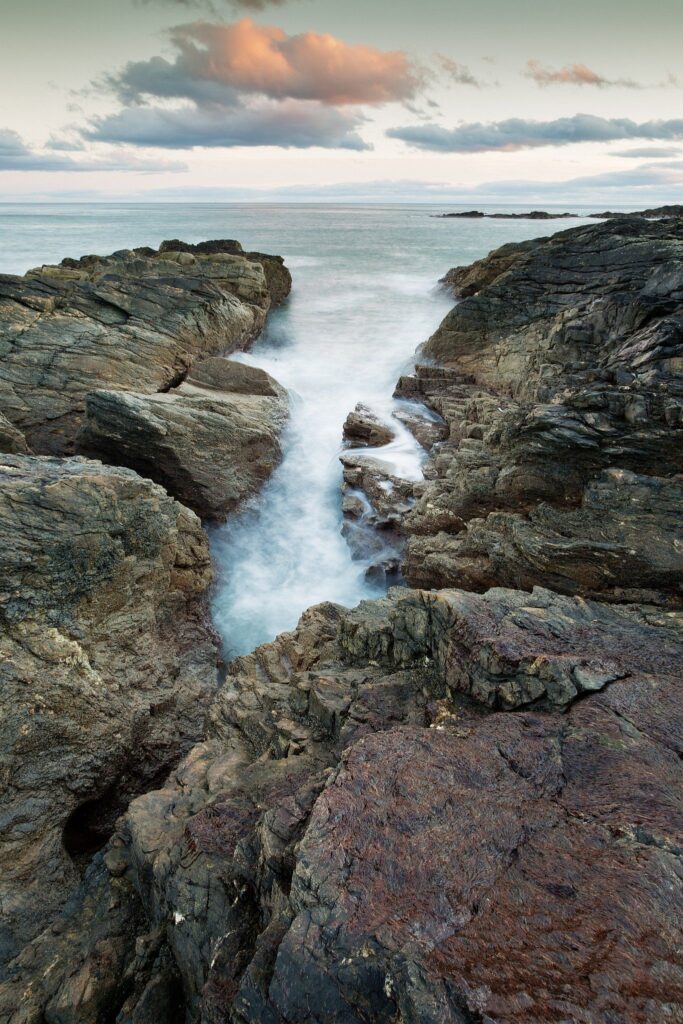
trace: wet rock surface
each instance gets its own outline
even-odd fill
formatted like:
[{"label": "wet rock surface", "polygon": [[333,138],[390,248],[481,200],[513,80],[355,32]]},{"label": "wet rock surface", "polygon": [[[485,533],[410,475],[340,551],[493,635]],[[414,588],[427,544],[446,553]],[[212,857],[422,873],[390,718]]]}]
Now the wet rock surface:
[{"label": "wet rock surface", "polygon": [[343,431],[344,440],[352,448],[368,446],[377,447],[390,443],[394,439],[395,434],[390,425],[383,420],[367,407],[359,402],[354,411],[350,413],[344,424]]},{"label": "wet rock surface", "polygon": [[0,411],[25,437],[28,444],[37,454],[73,453],[75,435],[82,421],[87,393],[100,388],[140,391],[148,394],[168,389],[181,382],[196,358],[244,349],[260,331],[272,301],[281,301],[289,290],[290,275],[277,258],[243,253],[238,242],[216,242],[193,247],[180,243],[164,243],[159,251],[148,248],[121,251],[107,257],[89,256],[31,270],[23,277],[0,275],[0,359],[4,370],[0,382]]},{"label": "wet rock surface", "polygon": [[106,841],[116,818],[133,795],[157,783],[201,735],[207,703],[216,686],[216,648],[205,599],[212,572],[207,542],[197,517],[156,486],[125,469],[108,468],[91,461],[4,455],[0,460],[0,579],[0,648],[2,652],[0,759],[4,794],[0,844],[3,959],[40,931],[78,883],[78,863]]},{"label": "wet rock surface", "polygon": [[96,390],[86,397],[86,419],[77,439],[78,450],[120,465],[127,465],[164,486],[167,491],[205,519],[223,519],[246,498],[256,494],[281,457],[280,435],[288,416],[288,393],[263,371],[215,356],[196,365],[182,385],[167,392],[149,395],[133,392]]}]

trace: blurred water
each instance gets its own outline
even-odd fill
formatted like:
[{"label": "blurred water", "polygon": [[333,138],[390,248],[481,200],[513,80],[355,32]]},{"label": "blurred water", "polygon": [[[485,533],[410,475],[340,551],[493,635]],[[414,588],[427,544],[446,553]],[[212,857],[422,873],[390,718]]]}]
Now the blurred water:
[{"label": "blurred water", "polygon": [[[427,206],[213,205],[0,205],[0,271],[17,273],[41,263],[90,252],[103,253],[178,237],[190,242],[219,237],[238,238],[246,248],[282,254],[294,276],[294,289],[288,303],[270,316],[268,329],[244,360],[274,375],[291,393],[291,419],[284,438],[284,459],[261,494],[228,523],[210,532],[217,574],[213,598],[214,616],[228,655],[242,653],[294,625],[303,609],[324,599],[352,605],[372,592],[361,563],[354,562],[340,532],[341,430],[346,415],[360,400],[381,412],[391,409],[391,394],[399,374],[412,365],[414,349],[429,336],[453,303],[435,284],[450,266],[471,262],[506,241],[534,237],[582,223],[478,220],[440,220],[429,216],[442,209]],[[405,429],[394,444],[380,453],[410,476],[419,476],[420,451]]]}]

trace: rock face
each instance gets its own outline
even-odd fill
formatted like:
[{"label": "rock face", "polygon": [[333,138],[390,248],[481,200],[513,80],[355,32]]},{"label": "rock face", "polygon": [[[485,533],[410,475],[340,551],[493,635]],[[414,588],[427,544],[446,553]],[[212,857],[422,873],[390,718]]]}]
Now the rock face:
[{"label": "rock face", "polygon": [[225,253],[243,257],[251,262],[260,264],[264,271],[272,304],[279,305],[289,294],[292,283],[291,274],[284,264],[284,257],[257,252],[246,252],[237,240],[212,240],[194,244],[189,244],[176,239],[162,242],[159,252],[180,252],[203,256],[210,256]]},{"label": "rock face", "polygon": [[[8,1020],[135,1021],[177,1020],[281,1024],[312,1019],[331,1024],[410,1020],[434,1024],[477,1019],[525,1024],[578,1019],[597,1024],[678,1018],[683,996],[674,950],[680,941],[681,799],[681,719],[677,691],[683,659],[680,630],[670,614],[631,605],[616,609],[537,589],[531,594],[496,589],[483,596],[456,591],[429,594],[401,590],[350,612],[328,604],[308,611],[295,631],[235,662],[210,712],[207,736],[161,789],[135,799],[104,854],[96,856],[81,893],[52,928],[32,942],[10,968],[0,998]],[[515,715],[485,708],[526,708]]]},{"label": "rock face", "polygon": [[0,412],[0,452],[12,454],[29,454],[29,449],[23,434]]},{"label": "rock face", "polygon": [[534,239],[519,243],[509,243],[498,248],[484,258],[466,266],[455,267],[449,270],[439,282],[450,289],[457,298],[466,298],[477,293],[483,287],[493,282],[545,241],[544,239]]},{"label": "rock face", "polygon": [[79,450],[117,464],[127,465],[164,486],[169,493],[206,519],[222,519],[243,500],[257,492],[281,457],[279,436],[287,418],[288,401],[286,392],[266,372],[215,356],[196,365],[182,385],[166,393],[147,394],[105,390],[94,391],[86,397],[86,420],[77,440]]},{"label": "rock face", "polygon": [[201,735],[206,705],[216,686],[216,648],[205,596],[212,575],[207,542],[196,516],[156,486],[125,469],[107,468],[96,462],[6,455],[0,459],[0,579],[0,642],[1,660],[0,769],[4,791],[0,846],[3,960],[43,928],[78,883],[78,863],[106,840],[115,819],[133,795],[157,783]]},{"label": "rock face", "polygon": [[159,251],[147,248],[121,251],[108,257],[89,256],[35,269],[23,277],[0,275],[0,359],[3,371],[0,381],[0,412],[23,434],[32,451],[49,454],[71,453],[83,417],[86,395],[95,389],[132,390],[148,394],[169,389],[181,381],[196,358],[243,349],[259,333],[272,300],[280,301],[288,291],[290,276],[277,258],[244,254],[237,242],[212,242],[203,246],[172,248],[166,242]]},{"label": "rock face", "polygon": [[443,416],[449,426],[449,439],[434,452],[428,486],[403,525],[409,536],[405,572],[411,584],[430,587],[462,585],[479,590],[498,584],[526,587],[539,583],[552,589],[610,600],[679,602],[682,559],[674,538],[683,462],[683,220],[629,217],[571,231],[497,252],[471,269],[469,285],[459,284],[471,296],[457,304],[424,349],[444,366],[418,366],[416,374],[399,382],[398,395],[421,399]]}]

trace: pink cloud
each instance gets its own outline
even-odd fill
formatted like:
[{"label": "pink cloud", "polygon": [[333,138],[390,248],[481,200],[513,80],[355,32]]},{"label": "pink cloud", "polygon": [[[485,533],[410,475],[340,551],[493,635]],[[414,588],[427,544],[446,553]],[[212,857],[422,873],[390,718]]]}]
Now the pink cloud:
[{"label": "pink cloud", "polygon": [[191,77],[224,84],[242,92],[260,93],[272,98],[290,98],[319,101],[326,104],[376,104],[409,98],[415,94],[420,78],[406,55],[400,51],[384,52],[364,44],[349,44],[331,35],[310,32],[289,36],[279,27],[256,25],[249,17],[230,25],[220,25],[201,22],[181,26],[173,31],[172,38],[180,53],[176,65]]},{"label": "pink cloud", "polygon": [[560,84],[597,86],[595,87],[618,86],[630,88],[640,88],[639,83],[629,79],[609,79],[581,63],[568,64],[558,69],[543,66],[538,60],[530,59],[527,63],[526,76],[533,79],[539,86],[544,86]]}]

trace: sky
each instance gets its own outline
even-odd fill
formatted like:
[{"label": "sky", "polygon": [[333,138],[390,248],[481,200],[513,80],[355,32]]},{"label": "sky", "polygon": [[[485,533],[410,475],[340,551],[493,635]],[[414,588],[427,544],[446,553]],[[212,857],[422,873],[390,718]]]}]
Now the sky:
[{"label": "sky", "polygon": [[390,0],[68,0],[1,0],[0,90],[0,200],[307,201],[451,201],[455,203],[652,205],[683,201],[683,4],[678,0],[428,0],[408,4]]}]

